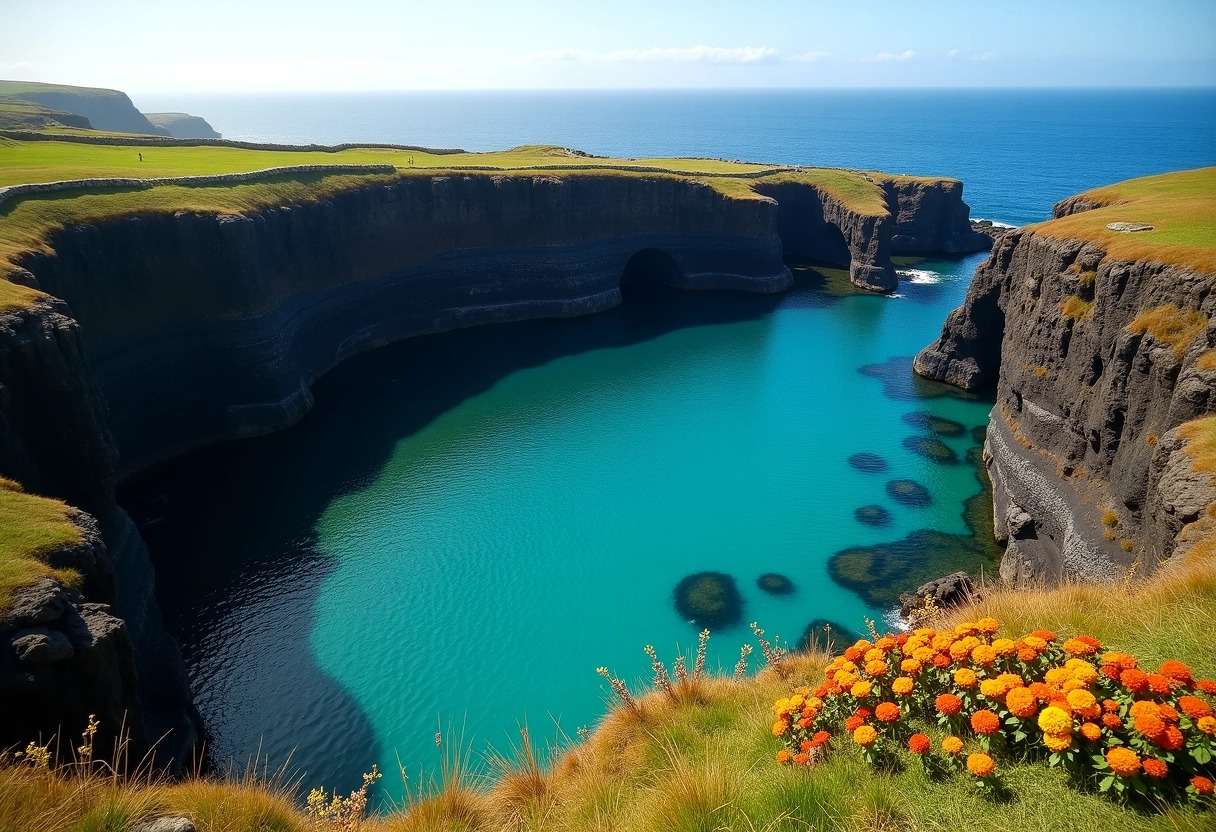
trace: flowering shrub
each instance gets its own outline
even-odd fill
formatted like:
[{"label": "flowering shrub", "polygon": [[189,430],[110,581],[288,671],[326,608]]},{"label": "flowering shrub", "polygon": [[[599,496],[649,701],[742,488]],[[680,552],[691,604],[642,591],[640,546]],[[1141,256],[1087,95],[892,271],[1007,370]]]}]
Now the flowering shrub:
[{"label": "flowering shrub", "polygon": [[[997,759],[1004,755],[1040,759],[1067,770],[1076,783],[1120,798],[1213,801],[1216,747],[1216,681],[1194,679],[1187,664],[1170,659],[1154,671],[1139,666],[1135,656],[1103,649],[1095,638],[1079,636],[1062,641],[1051,631],[1040,630],[1019,639],[997,638],[998,621],[987,618],[940,631],[930,628],[855,643],[826,667],[826,680],[816,689],[800,688],[775,703],[772,733],[787,745],[776,757],[782,764],[807,765],[816,760],[836,734],[859,747],[865,759],[877,765],[903,747],[920,758],[929,772],[939,775],[967,771],[982,790],[1000,789]],[[932,726],[945,735],[936,754],[926,730]],[[963,756],[967,737],[978,750]]]}]

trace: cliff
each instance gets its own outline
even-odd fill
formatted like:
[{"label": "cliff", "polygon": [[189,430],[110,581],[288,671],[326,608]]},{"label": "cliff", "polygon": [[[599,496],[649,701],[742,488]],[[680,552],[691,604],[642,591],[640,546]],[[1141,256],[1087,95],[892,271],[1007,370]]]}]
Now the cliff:
[{"label": "cliff", "polygon": [[[1197,538],[1182,531],[1205,523],[1216,507],[1216,481],[1197,459],[1201,418],[1216,411],[1216,291],[1216,269],[1192,227],[1211,227],[1212,196],[1180,213],[1179,200],[1187,199],[1195,179],[1216,179],[1212,170],[1135,181],[1059,203],[1053,221],[1004,235],[976,274],[963,306],[949,314],[939,340],[916,356],[917,373],[970,390],[995,390],[997,401],[990,420],[985,457],[993,482],[997,535],[1007,543],[1000,574],[1014,581],[1075,578],[1110,580],[1167,562]],[[1120,232],[1118,222],[1146,218],[1153,231]]]},{"label": "cliff", "polygon": [[[686,288],[778,292],[792,284],[784,253],[855,265],[857,275],[892,277],[892,234],[900,226],[915,230],[920,246],[967,244],[966,208],[957,189],[938,202],[907,189],[880,193],[894,210],[873,215],[804,182],[738,198],[693,177],[577,170],[560,173],[459,171],[368,180],[320,197],[229,213],[197,210],[155,211],[75,223],[51,232],[41,249],[20,255],[11,277],[46,294],[35,302],[0,316],[0,473],[20,481],[31,492],[61,498],[95,516],[103,551],[96,559],[113,567],[113,588],[88,580],[71,602],[83,618],[101,615],[88,604],[110,603],[130,638],[134,674],[127,673],[121,638],[113,641],[110,682],[95,682],[114,708],[139,703],[143,737],[172,733],[161,752],[181,762],[199,732],[179,654],[161,625],[146,548],[112,494],[115,481],[194,447],[283,428],[302,417],[311,405],[310,382],[346,357],[403,337],[484,323],[591,313],[621,303],[624,276]],[[79,703],[59,702],[46,712],[60,714],[65,726],[78,723]],[[36,685],[19,694],[0,690],[5,707],[26,708]],[[78,636],[73,655],[86,653],[80,626],[68,624]]]},{"label": "cliff", "polygon": [[145,118],[155,127],[163,131],[173,138],[194,138],[217,139],[222,137],[204,118],[184,113],[170,112],[172,113],[144,113]]},{"label": "cliff", "polygon": [[158,128],[137,110],[127,95],[117,90],[59,85],[30,82],[0,80],[0,96],[32,102],[49,109],[61,111],[84,117],[93,129],[105,131],[159,135],[169,135],[168,131]]}]

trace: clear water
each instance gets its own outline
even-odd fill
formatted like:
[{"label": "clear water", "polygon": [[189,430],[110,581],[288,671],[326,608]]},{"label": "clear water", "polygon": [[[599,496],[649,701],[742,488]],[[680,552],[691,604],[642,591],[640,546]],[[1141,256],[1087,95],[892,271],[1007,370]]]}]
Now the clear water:
[{"label": "clear water", "polygon": [[[983,257],[919,263],[897,298],[836,294],[807,284],[777,299],[725,294],[682,294],[650,309],[624,308],[584,319],[528,322],[409,340],[346,363],[315,385],[316,409],[300,425],[270,437],[213,448],[181,460],[123,494],[153,548],[161,606],[185,653],[216,758],[241,760],[259,751],[280,763],[289,753],[309,784],[349,786],[374,762],[389,771],[437,764],[436,729],[459,733],[476,749],[507,746],[519,721],[545,736],[595,723],[606,693],[593,668],[606,664],[631,681],[647,677],[646,643],[668,658],[695,645],[697,628],[675,614],[671,589],[687,573],[714,569],[734,576],[745,599],[742,625],[713,635],[710,663],[732,666],[751,619],[788,642],[813,619],[827,618],[856,629],[887,612],[830,580],[827,560],[843,547],[895,541],[922,527],[966,535],[961,502],[979,490],[971,465],[938,465],[911,454],[900,442],[918,432],[900,417],[924,409],[974,427],[986,421],[987,403],[928,397],[911,381],[907,359],[934,337]],[[1216,93],[779,93],[419,95],[323,102],[316,98],[174,100],[174,106],[202,113],[230,137],[300,141],[380,140],[481,149],[541,140],[621,155],[693,154],[870,167],[961,176],[975,214],[1016,222],[1043,218],[1055,200],[1088,186],[1167,169],[1216,163]],[[927,484],[935,503],[916,510],[889,501],[882,486],[896,476]],[[760,593],[754,579],[767,570],[788,574],[798,588],[789,598]],[[845,460],[860,450],[881,454],[892,466],[885,474],[858,473]],[[881,529],[859,524],[852,510],[873,502],[889,507],[894,521]],[[947,441],[961,456],[973,442],[968,435]],[[886,367],[884,378],[858,372],[867,364]]]}]

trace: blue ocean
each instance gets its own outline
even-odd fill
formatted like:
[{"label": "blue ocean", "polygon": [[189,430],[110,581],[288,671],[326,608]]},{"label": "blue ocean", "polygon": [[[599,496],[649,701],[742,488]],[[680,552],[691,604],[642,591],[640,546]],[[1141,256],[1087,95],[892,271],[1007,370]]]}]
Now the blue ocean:
[{"label": "blue ocean", "polygon": [[[710,664],[732,667],[753,620],[786,645],[796,643],[814,621],[856,631],[889,617],[902,578],[941,569],[992,570],[994,549],[966,502],[982,493],[973,460],[991,403],[913,381],[910,357],[936,336],[947,312],[960,303],[981,256],[904,263],[897,297],[857,294],[831,269],[797,268],[797,288],[778,298],[725,294],[674,295],[648,308],[625,307],[585,319],[528,322],[412,339],[351,360],[315,384],[316,408],[302,423],[279,434],[205,450],[123,490],[129,505],[163,505],[157,524],[144,528],[158,571],[158,593],[168,624],[182,645],[216,760],[242,762],[259,753],[302,773],[303,784],[347,787],[374,763],[389,772],[434,769],[444,748],[507,749],[523,723],[537,736],[561,741],[603,714],[607,692],[594,668],[605,664],[633,684],[648,677],[647,643],[669,660],[695,647],[698,628],[674,609],[672,591],[684,576],[709,570],[731,575],[743,599],[742,618],[711,635]],[[484,150],[544,142],[617,157],[689,155],[959,177],[974,216],[1017,225],[1047,218],[1055,201],[1084,189],[1139,175],[1216,163],[1216,91],[1007,91],[471,93],[136,98],[137,107],[200,113],[228,138],[295,143],[380,142]],[[896,577],[858,576],[842,553],[879,550],[900,560]],[[788,576],[795,591],[772,596],[756,583],[768,571]],[[899,500],[889,483],[909,479],[923,486],[928,500]],[[929,437],[949,447],[954,461],[933,460],[916,451]],[[925,529],[949,543],[934,550],[908,543]],[[882,506],[886,524],[863,523],[856,509]],[[881,472],[849,463],[860,452],[882,458]]]}]

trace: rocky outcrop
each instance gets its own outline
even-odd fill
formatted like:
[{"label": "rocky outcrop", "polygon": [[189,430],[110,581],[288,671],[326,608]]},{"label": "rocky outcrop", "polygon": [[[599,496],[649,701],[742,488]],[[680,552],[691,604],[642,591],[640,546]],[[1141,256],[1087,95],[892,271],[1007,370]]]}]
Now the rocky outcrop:
[{"label": "rocky outcrop", "polygon": [[192,138],[217,139],[222,137],[204,118],[184,113],[172,112],[168,113],[143,113],[148,121],[155,127],[166,131],[169,136],[176,138]]},{"label": "rocky outcrop", "polygon": [[[102,645],[121,644],[90,653],[74,613],[55,600],[57,615],[20,613],[23,604],[37,606],[37,599],[64,599],[62,593],[40,594],[16,605],[16,619],[10,614],[10,632],[25,622],[63,620],[61,629],[77,654],[93,656],[88,666],[50,661],[51,668],[35,673],[21,663],[7,666],[2,703],[41,703],[27,720],[23,707],[0,705],[1,714],[39,730],[59,724],[75,733],[81,711],[68,707],[74,702],[82,708],[94,701],[141,703],[137,715],[126,721],[137,757],[142,757],[141,738],[167,736],[158,748],[163,763],[187,761],[180,751],[196,742],[200,727],[177,646],[164,630],[155,600],[152,572],[146,546],[114,498],[113,485],[117,456],[106,425],[106,407],[85,359],[79,326],[62,301],[48,299],[29,309],[0,315],[0,472],[23,483],[28,491],[59,497],[90,512],[78,517],[85,544],[42,556],[54,567],[72,567],[83,575],[81,595],[72,597],[71,605],[92,631],[109,633]],[[83,700],[56,699],[45,692],[47,688],[88,680],[92,690],[88,695],[63,693],[57,696],[84,696]],[[135,673],[116,667],[107,675],[94,666],[104,658],[130,654],[134,650]],[[62,651],[63,640],[43,633],[38,650]],[[105,615],[125,623],[120,637]],[[106,689],[106,683],[122,681],[121,689]],[[115,713],[96,707],[83,713]],[[124,723],[105,722],[111,730]]]},{"label": "rocky outcrop", "polygon": [[902,178],[883,182],[892,221],[891,253],[895,256],[920,256],[969,253],[988,250],[992,245],[991,235],[971,226],[969,206],[962,200],[963,184],[955,180],[928,182]]},{"label": "rocky outcrop", "polygon": [[37,103],[45,107],[85,117],[94,129],[115,132],[160,135],[169,135],[168,131],[157,128],[135,108],[129,97],[121,91],[109,89],[64,86],[31,82],[0,81],[0,95]]},{"label": "rocky outcrop", "polygon": [[[1148,571],[1175,553],[1178,532],[1216,499],[1211,478],[1194,475],[1175,428],[1216,409],[1216,374],[1198,359],[1216,344],[1216,278],[1186,268],[1145,261],[1118,262],[1094,244],[1051,236],[1046,229],[1008,232],[999,239],[990,258],[977,271],[963,306],[949,314],[939,339],[915,357],[917,373],[973,391],[995,391],[997,402],[990,419],[985,458],[993,482],[996,534],[1007,545],[1000,574],[1013,581],[1072,578],[1107,580],[1126,574],[1133,566]],[[1095,207],[1075,198],[1057,206],[1058,217]],[[1181,337],[1173,326],[1185,321]]]},{"label": "rocky outcrop", "polygon": [[[162,739],[157,751],[182,763],[199,731],[180,656],[161,623],[146,546],[114,499],[114,481],[195,447],[279,429],[301,418],[311,405],[310,382],[344,358],[400,338],[485,323],[592,313],[620,303],[623,276],[685,288],[777,292],[791,285],[785,252],[851,265],[856,280],[873,288],[890,287],[893,217],[858,215],[809,186],[779,192],[782,198],[734,199],[702,183],[671,175],[564,171],[560,174],[411,174],[343,191],[329,198],[235,215],[193,213],[153,214],[66,228],[48,241],[48,252],[27,255],[13,277],[50,295],[33,307],[0,315],[0,472],[35,492],[60,498],[93,514],[106,551],[73,604],[82,620],[97,619],[98,643],[120,644],[95,604],[107,604],[124,622],[133,657],[116,648],[109,654],[114,673],[90,682],[114,709],[138,701],[142,737]],[[64,625],[60,634],[31,630],[13,639],[12,661],[63,666],[87,652],[81,629]],[[959,212],[951,208],[937,231],[914,214],[939,203],[927,200],[903,213],[926,239],[946,240]],[[82,703],[48,699],[47,725],[58,707],[63,724],[76,723]],[[73,686],[86,677],[68,675],[56,683]]]},{"label": "rocky outcrop", "polygon": [[899,597],[900,613],[905,620],[913,620],[920,616],[925,616],[933,611],[944,611],[981,598],[970,576],[966,571],[958,571],[926,583],[909,593],[901,593]]}]

